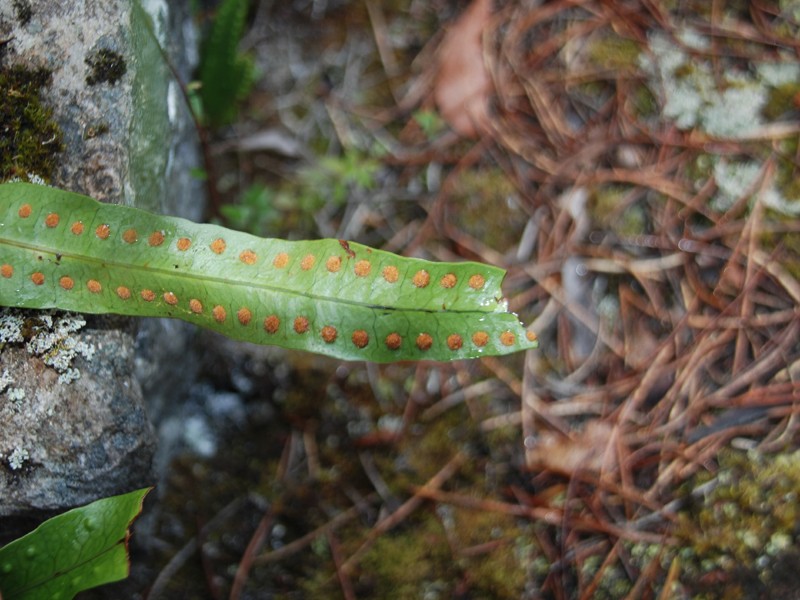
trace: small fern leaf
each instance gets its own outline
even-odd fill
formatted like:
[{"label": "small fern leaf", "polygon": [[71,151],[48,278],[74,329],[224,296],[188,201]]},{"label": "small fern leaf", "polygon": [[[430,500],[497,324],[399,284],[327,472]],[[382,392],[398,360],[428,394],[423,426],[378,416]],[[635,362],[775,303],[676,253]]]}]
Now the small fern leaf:
[{"label": "small fern leaf", "polygon": [[250,57],[239,53],[238,46],[244,31],[248,7],[248,0],[223,0],[204,45],[200,69],[201,88],[200,93],[204,114],[209,122],[216,126],[228,123],[236,116],[236,103],[249,93],[254,81],[254,65]]}]

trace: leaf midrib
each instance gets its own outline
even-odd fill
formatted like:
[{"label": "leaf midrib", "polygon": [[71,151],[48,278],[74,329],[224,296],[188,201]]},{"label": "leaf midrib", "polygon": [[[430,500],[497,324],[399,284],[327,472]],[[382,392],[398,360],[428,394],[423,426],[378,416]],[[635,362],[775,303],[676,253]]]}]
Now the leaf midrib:
[{"label": "leaf midrib", "polygon": [[472,313],[485,314],[494,312],[490,310],[480,310],[479,306],[471,310],[448,309],[440,310],[419,307],[407,308],[372,304],[355,300],[300,291],[273,285],[266,282],[253,283],[248,281],[208,275],[199,276],[192,273],[191,269],[179,269],[171,270],[158,267],[149,267],[144,265],[98,258],[90,255],[66,251],[58,251],[46,246],[41,246],[28,242],[0,237],[0,245],[12,246],[28,251],[51,255],[53,258],[60,257],[57,262],[66,258],[78,262],[92,263],[122,270],[139,271],[165,277],[173,277],[200,282],[207,281],[229,286],[255,289],[324,301],[345,305],[381,310],[405,312],[441,313],[468,314]]}]

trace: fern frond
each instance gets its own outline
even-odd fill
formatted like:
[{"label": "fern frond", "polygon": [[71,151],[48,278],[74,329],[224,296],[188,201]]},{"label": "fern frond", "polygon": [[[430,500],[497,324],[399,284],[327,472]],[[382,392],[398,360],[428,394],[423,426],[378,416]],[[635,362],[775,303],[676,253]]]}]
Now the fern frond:
[{"label": "fern frond", "polygon": [[206,120],[212,125],[219,126],[229,122],[236,116],[236,103],[248,94],[255,80],[255,68],[251,57],[239,52],[238,46],[244,32],[248,8],[249,0],[224,0],[219,9],[203,48],[200,70],[200,79],[201,85],[200,96]]}]

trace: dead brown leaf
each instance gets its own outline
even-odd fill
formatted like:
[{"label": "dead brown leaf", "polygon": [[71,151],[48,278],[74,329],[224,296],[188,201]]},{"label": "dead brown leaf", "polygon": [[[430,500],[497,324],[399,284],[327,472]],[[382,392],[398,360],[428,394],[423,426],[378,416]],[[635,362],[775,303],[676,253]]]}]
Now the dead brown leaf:
[{"label": "dead brown leaf", "polygon": [[488,111],[488,101],[493,85],[483,59],[483,33],[490,19],[492,7],[492,0],[475,0],[446,33],[439,51],[438,60],[438,68],[434,90],[434,99],[443,118],[459,134],[466,137],[474,137],[488,129],[489,118]]},{"label": "dead brown leaf", "polygon": [[610,456],[608,447],[612,437],[612,426],[605,421],[595,420],[588,423],[582,433],[576,433],[573,437],[568,438],[557,432],[545,431],[541,433],[539,442],[532,452],[532,464],[556,472],[572,476],[577,472],[584,471],[599,473],[605,468],[609,467],[614,458],[613,452]]}]

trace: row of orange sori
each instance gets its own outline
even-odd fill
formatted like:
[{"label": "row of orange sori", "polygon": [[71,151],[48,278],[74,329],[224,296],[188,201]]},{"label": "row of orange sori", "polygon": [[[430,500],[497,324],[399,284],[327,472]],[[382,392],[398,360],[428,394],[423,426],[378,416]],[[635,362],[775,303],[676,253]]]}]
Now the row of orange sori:
[{"label": "row of orange sori", "polygon": [[[366,277],[372,272],[372,262],[366,259],[360,259],[353,266],[353,272],[358,277]],[[416,288],[426,288],[430,282],[430,275],[425,269],[420,269],[412,276],[411,281]],[[388,265],[382,269],[381,274],[384,280],[391,284],[399,281],[400,273],[396,266]],[[340,272],[342,265],[342,257],[333,254],[325,260],[325,268],[332,273]],[[159,247],[166,241],[165,231],[153,231],[147,238],[147,244],[152,247]],[[244,249],[239,255],[239,260],[246,265],[255,265],[259,259],[257,253],[251,249]],[[121,232],[121,239],[128,244],[136,244],[139,240],[139,234],[135,228],[128,228]],[[457,286],[458,278],[455,273],[448,273],[440,278],[439,284],[442,288],[449,289]],[[210,250],[219,256],[225,253],[228,245],[223,238],[217,238],[209,244]],[[290,262],[289,253],[279,252],[272,261],[273,266],[279,269],[285,268]],[[309,252],[300,261],[300,268],[304,271],[309,271],[316,265],[317,257]],[[468,282],[469,287],[475,290],[482,289],[486,281],[483,275],[477,273],[470,276]],[[59,213],[51,212],[44,217],[44,225],[49,228],[55,228],[62,222]],[[111,227],[107,224],[100,224],[95,229],[95,236],[102,241],[108,239],[111,234]],[[176,249],[185,253],[192,245],[192,240],[186,237],[179,237],[176,242]],[[82,221],[75,221],[70,226],[70,231],[76,235],[82,235],[86,229]],[[26,203],[20,206],[17,214],[22,218],[29,218],[32,213],[32,206]]]},{"label": "row of orange sori", "polygon": [[[278,315],[272,314],[263,319],[263,328],[269,334],[275,334],[280,330],[281,320]],[[351,341],[357,348],[365,348],[369,343],[369,335],[366,330],[358,329],[351,334]],[[306,316],[297,316],[291,325],[296,334],[305,334],[311,329],[311,323]],[[339,333],[336,327],[326,324],[320,331],[320,335],[324,342],[331,344],[337,340]],[[389,350],[399,350],[404,340],[400,334],[393,332],[385,336],[384,343]],[[426,351],[432,347],[434,340],[430,334],[422,332],[416,337],[415,344],[419,350]],[[209,313],[216,323],[224,323],[228,317],[226,309],[220,305],[214,305]],[[237,320],[243,326],[247,326],[251,323],[253,316],[251,309],[242,306],[236,313]],[[490,340],[489,334],[483,330],[474,332],[470,339],[478,347],[486,346]],[[447,347],[454,351],[461,349],[464,343],[461,335],[453,333],[446,338]],[[202,315],[206,309],[198,298],[189,298],[188,309],[195,315]],[[120,285],[113,290],[122,301],[130,300],[135,294],[129,287]],[[63,290],[68,292],[74,289],[76,282],[71,276],[63,275],[58,280],[58,284]],[[509,330],[500,333],[499,342],[506,346],[513,346],[517,340],[515,334]],[[101,294],[104,290],[103,284],[95,279],[87,279],[86,289],[93,294]],[[168,291],[160,295],[163,302],[170,306],[177,306],[180,300],[175,293]],[[156,292],[147,288],[139,290],[139,298],[148,303],[156,300],[158,296]],[[45,274],[40,271],[33,271],[29,277],[30,281],[37,286],[45,285]],[[14,276],[15,270],[11,264],[3,263],[0,267],[0,276],[9,279]]]}]

